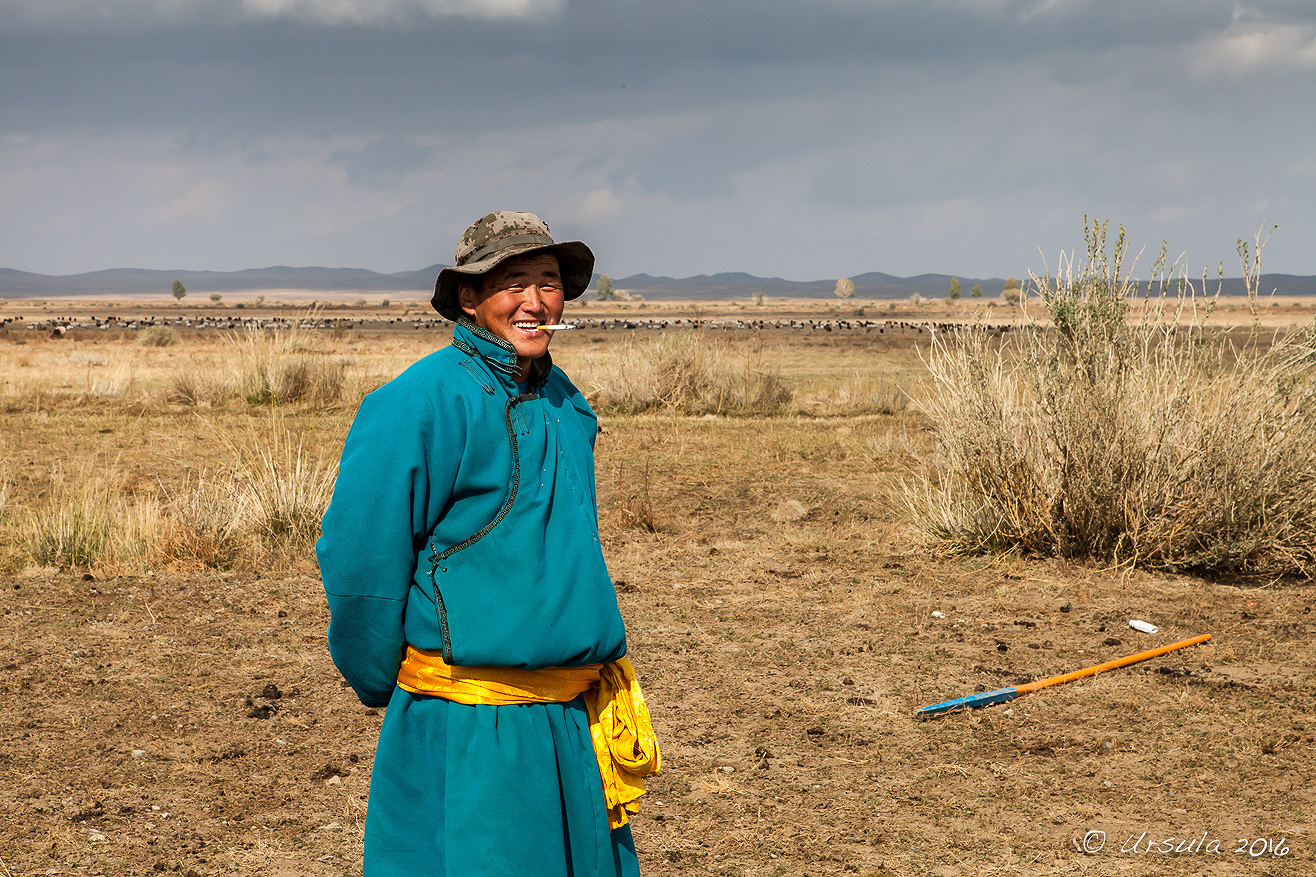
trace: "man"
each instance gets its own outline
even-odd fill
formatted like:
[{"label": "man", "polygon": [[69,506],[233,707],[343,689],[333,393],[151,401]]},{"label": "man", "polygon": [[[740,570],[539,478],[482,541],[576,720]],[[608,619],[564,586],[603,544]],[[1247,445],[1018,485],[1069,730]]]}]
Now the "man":
[{"label": "man", "polygon": [[372,773],[365,834],[364,869],[366,877],[442,875],[638,875],[627,814],[659,760],[643,701],[625,658],[625,631],[599,544],[593,460],[597,420],[581,394],[552,362],[547,350],[565,303],[589,287],[595,257],[581,241],[554,243],[547,225],[531,213],[490,213],[469,227],[456,248],[456,265],[439,273],[432,304],[455,325],[451,346],[431,354],[364,399],[344,445],[339,475],[317,550],[330,609],[329,648],[338,668],[366,706],[387,707]]}]

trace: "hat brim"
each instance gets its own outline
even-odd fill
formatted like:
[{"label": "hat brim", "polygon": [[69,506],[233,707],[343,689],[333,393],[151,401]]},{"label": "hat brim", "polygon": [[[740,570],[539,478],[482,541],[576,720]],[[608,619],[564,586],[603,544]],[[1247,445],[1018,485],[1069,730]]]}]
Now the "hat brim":
[{"label": "hat brim", "polygon": [[565,301],[576,299],[587,290],[592,279],[595,258],[589,247],[580,240],[551,244],[523,244],[506,247],[477,262],[443,269],[438,275],[431,304],[440,315],[455,322],[463,314],[457,297],[460,284],[465,280],[480,277],[508,259],[532,253],[549,253],[557,257],[562,278]]}]

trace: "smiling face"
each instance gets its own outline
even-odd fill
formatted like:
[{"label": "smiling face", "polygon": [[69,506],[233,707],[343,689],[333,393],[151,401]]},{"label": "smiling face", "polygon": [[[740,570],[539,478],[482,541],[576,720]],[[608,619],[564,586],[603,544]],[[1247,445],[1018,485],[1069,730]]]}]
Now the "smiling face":
[{"label": "smiling face", "polygon": [[468,284],[461,285],[458,297],[461,308],[475,324],[512,344],[517,354],[517,382],[523,382],[528,378],[530,363],[547,353],[552,332],[538,329],[537,325],[558,323],[564,308],[564,292],[557,257],[547,253],[533,253],[506,260],[484,275],[479,290]]}]

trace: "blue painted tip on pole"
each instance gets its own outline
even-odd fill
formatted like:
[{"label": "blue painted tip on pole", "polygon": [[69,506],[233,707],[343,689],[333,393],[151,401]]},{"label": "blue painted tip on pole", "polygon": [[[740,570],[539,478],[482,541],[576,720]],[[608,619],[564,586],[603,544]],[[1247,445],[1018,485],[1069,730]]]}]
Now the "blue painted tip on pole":
[{"label": "blue painted tip on pole", "polygon": [[1007,702],[1018,696],[1018,688],[1011,687],[967,696],[920,708],[915,713],[916,718],[927,718],[959,710],[977,708]]}]

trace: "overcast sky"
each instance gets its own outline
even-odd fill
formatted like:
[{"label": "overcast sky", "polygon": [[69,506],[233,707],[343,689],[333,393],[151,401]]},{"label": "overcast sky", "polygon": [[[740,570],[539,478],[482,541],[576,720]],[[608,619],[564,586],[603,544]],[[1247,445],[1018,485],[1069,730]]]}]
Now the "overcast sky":
[{"label": "overcast sky", "polygon": [[279,264],[407,270],[452,260],[455,241],[470,222],[492,209],[530,210],[546,218],[557,237],[589,241],[604,273],[688,275],[732,270],[805,281],[879,271],[1022,277],[1083,244],[1084,214],[1125,224],[1147,267],[1163,239],[1198,274],[1221,261],[1236,276],[1235,240],[1278,224],[1265,256],[1267,271],[1316,275],[1316,4],[1309,0],[616,0],[83,0],[0,0],[0,266],[56,275],[116,267],[230,270]]}]

